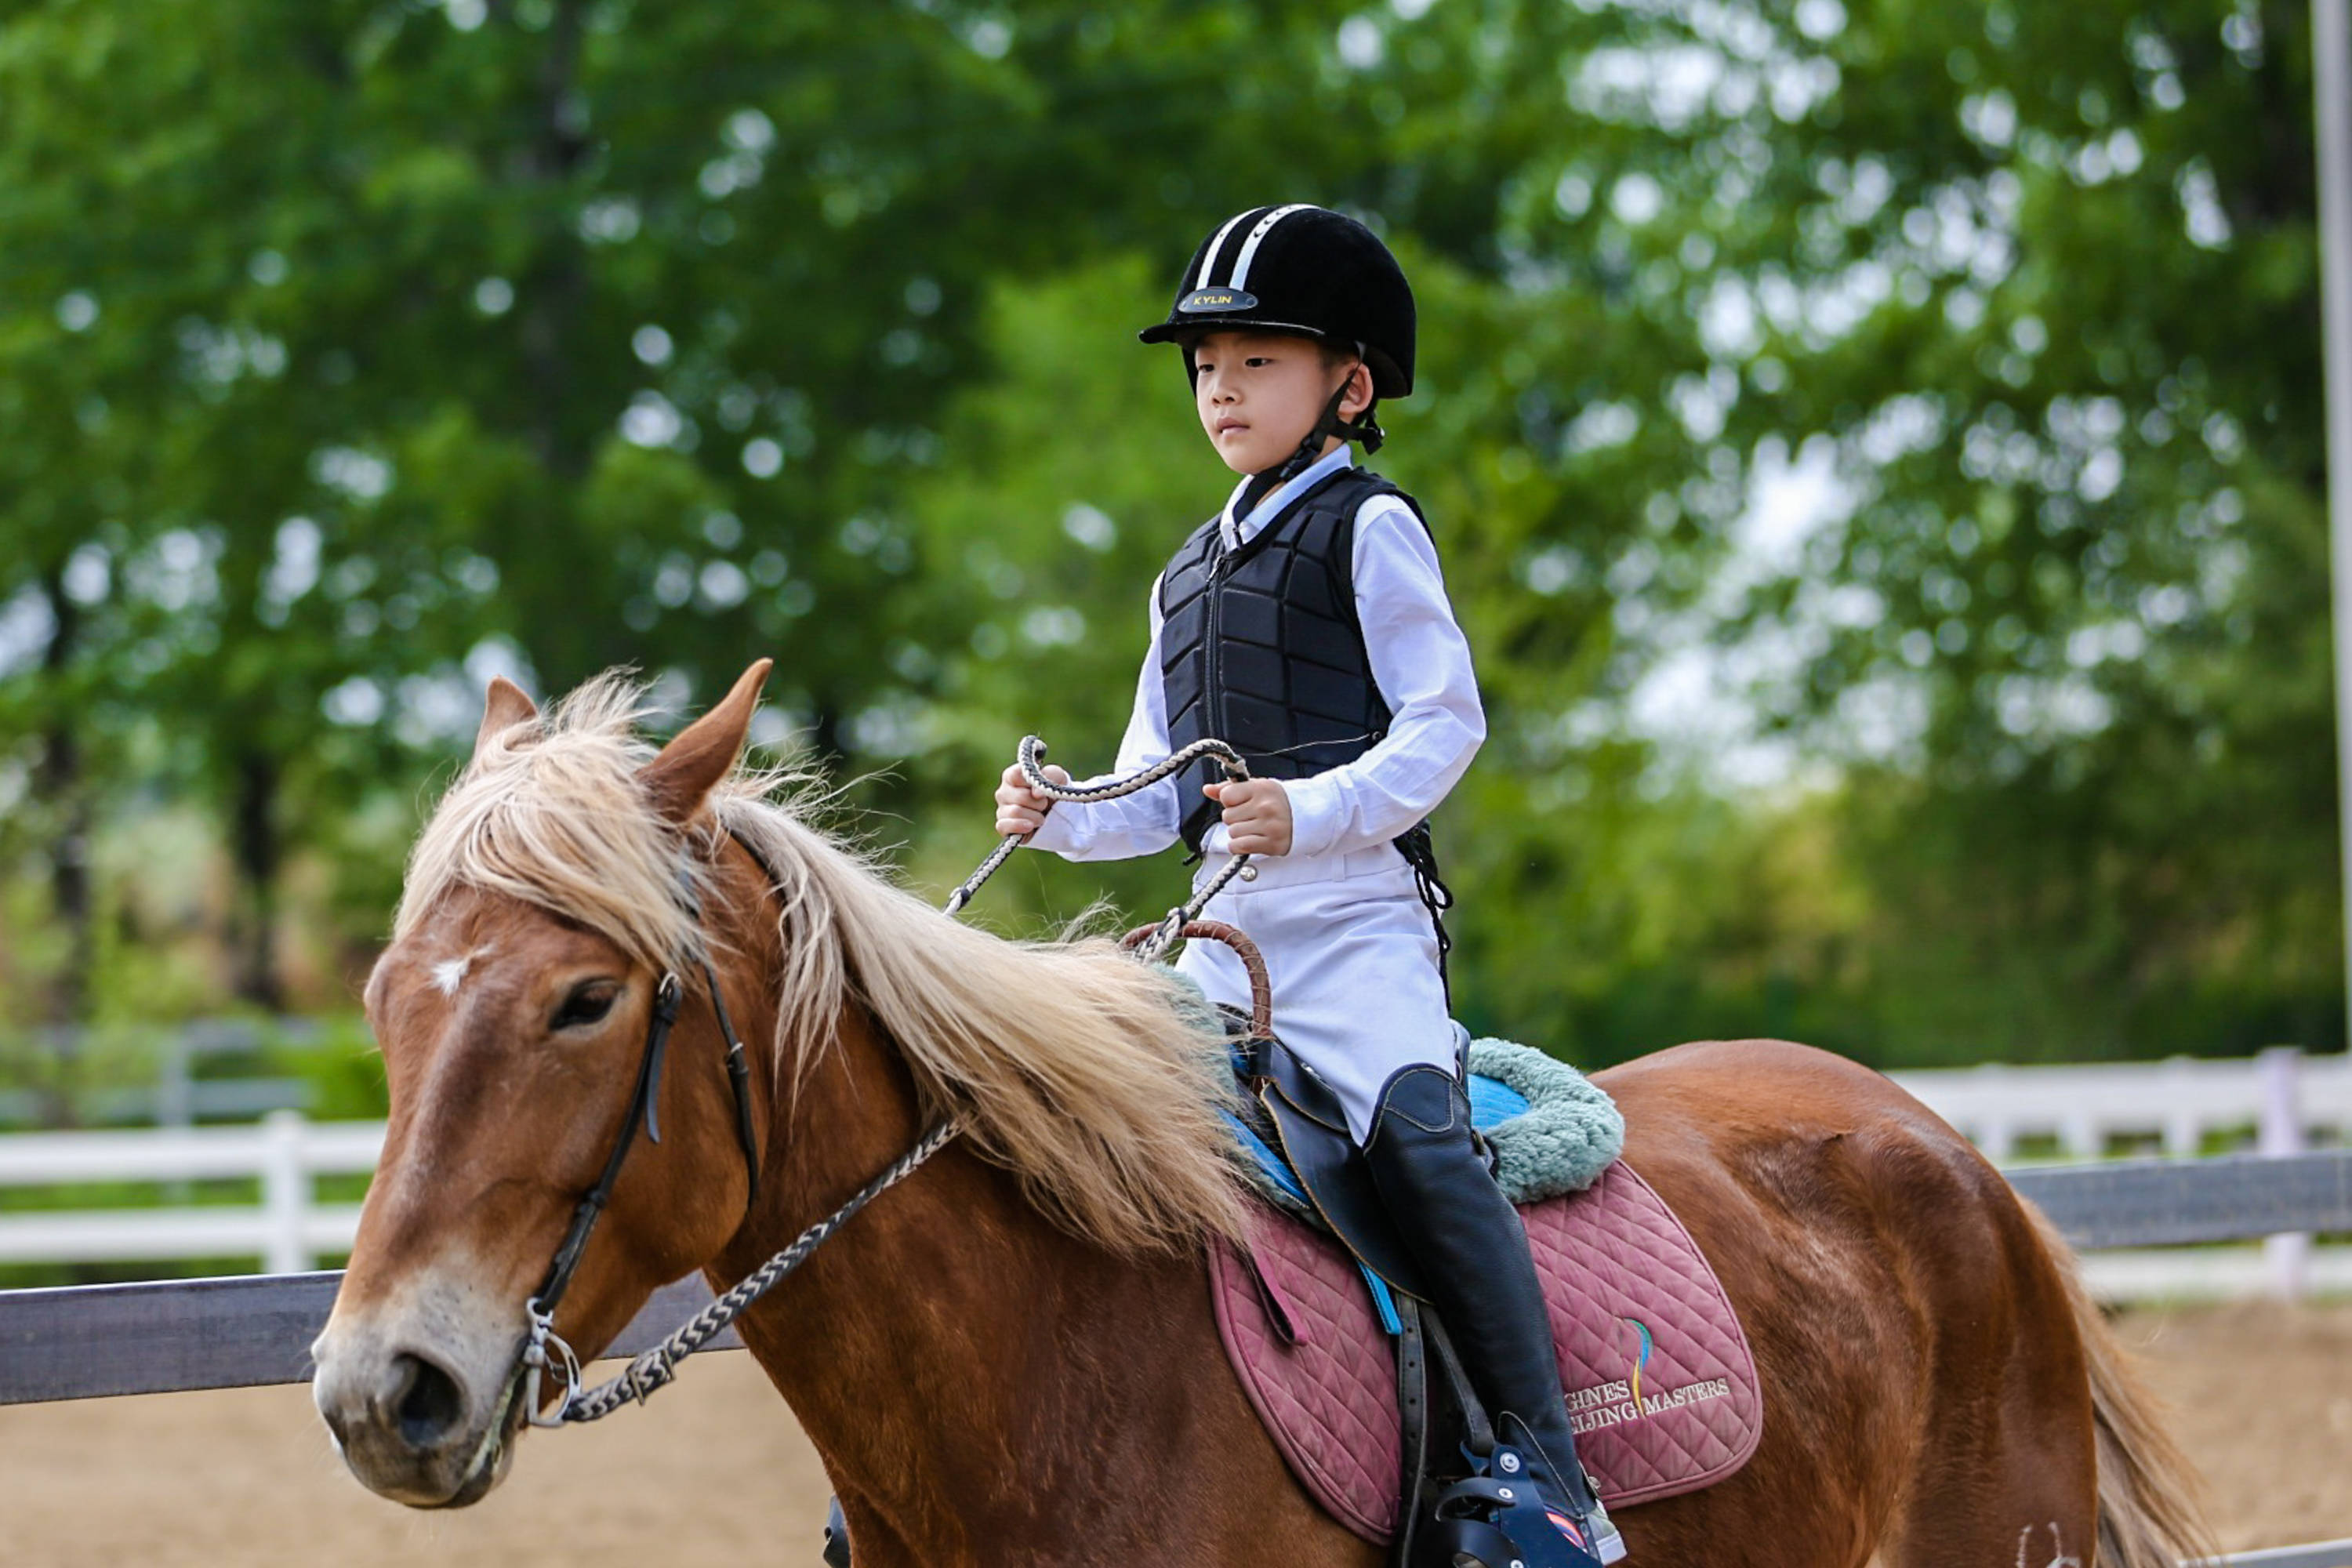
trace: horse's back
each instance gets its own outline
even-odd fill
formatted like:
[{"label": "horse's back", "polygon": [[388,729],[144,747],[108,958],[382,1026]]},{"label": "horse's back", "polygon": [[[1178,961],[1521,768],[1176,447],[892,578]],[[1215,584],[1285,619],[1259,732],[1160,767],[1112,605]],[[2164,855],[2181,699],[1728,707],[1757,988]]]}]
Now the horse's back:
[{"label": "horse's back", "polygon": [[2020,1248],[2040,1253],[2037,1233],[2004,1178],[1946,1121],[1885,1076],[1834,1054],[1790,1042],[1756,1039],[1699,1042],[1676,1047],[1595,1075],[1626,1116],[1626,1159],[1674,1205],[1695,1232],[1755,1226],[1786,1247],[1799,1237],[1868,1239],[1872,1255],[1893,1269],[1990,1249],[1972,1260],[1988,1266]]},{"label": "horse's back", "polygon": [[[2092,1427],[2083,1352],[2062,1259],[2000,1173],[1943,1121],[1882,1075],[1830,1053],[1780,1040],[1685,1044],[1595,1076],[1626,1115],[1625,1159],[1676,1212],[1709,1259],[1743,1321],[1768,1391],[1764,1438],[1748,1469],[1723,1486],[1657,1507],[1655,1529],[1700,1541],[1728,1524],[1813,1541],[1822,1564],[1845,1560],[1839,1542],[1876,1543],[1886,1563],[1940,1561],[1946,1552],[2015,1542],[2011,1513],[2087,1530],[2093,1489]],[[1885,1550],[1892,1541],[1938,1542],[1925,1556]]]}]

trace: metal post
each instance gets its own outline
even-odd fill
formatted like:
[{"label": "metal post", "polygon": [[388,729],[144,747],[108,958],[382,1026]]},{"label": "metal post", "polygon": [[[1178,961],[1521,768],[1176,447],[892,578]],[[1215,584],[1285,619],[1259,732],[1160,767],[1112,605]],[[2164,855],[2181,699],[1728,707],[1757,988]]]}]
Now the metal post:
[{"label": "metal post", "polygon": [[2339,801],[2340,873],[2344,890],[2347,1018],[2352,1016],[2352,14],[2348,0],[2313,0],[2315,79],[2320,231],[2320,267],[2324,331],[2326,450],[2333,575]]}]

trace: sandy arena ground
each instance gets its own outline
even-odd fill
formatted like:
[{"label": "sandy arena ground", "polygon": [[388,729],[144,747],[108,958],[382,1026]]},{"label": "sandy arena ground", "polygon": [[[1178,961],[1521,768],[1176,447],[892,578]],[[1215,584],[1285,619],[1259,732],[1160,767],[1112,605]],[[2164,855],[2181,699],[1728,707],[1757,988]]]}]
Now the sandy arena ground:
[{"label": "sandy arena ground", "polygon": [[[335,1460],[302,1387],[273,1388],[0,1408],[0,1558],[15,1568],[138,1563],[144,1568],[230,1564],[407,1568],[417,1563],[490,1568],[733,1562],[814,1565],[827,1485],[812,1451],[744,1354],[700,1357],[654,1404],[591,1426],[527,1437],[509,1481],[478,1507],[450,1514],[417,1514],[366,1495]],[[2352,1536],[2352,1304],[2298,1310],[2252,1305],[2128,1316],[2121,1325],[2177,1416],[2175,1426],[2213,1485],[2216,1522],[2231,1551]]]}]

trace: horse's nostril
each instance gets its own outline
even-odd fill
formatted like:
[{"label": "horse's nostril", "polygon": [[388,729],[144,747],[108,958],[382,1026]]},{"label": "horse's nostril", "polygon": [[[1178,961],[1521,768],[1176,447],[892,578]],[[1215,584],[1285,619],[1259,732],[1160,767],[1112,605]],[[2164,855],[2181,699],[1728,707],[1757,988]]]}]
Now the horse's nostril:
[{"label": "horse's nostril", "polygon": [[403,1354],[397,1358],[404,1385],[398,1400],[397,1412],[402,1437],[415,1448],[430,1448],[446,1439],[456,1426],[462,1413],[462,1397],[455,1380],[436,1364],[413,1355]]}]

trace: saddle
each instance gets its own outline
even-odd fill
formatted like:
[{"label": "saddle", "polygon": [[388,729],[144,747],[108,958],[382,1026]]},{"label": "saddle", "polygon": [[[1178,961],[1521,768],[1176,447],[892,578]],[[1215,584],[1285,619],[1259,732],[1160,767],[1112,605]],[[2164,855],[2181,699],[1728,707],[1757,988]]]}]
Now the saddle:
[{"label": "saddle", "polygon": [[[1254,1165],[1262,1199],[1246,1249],[1221,1246],[1212,1261],[1213,1303],[1222,1340],[1244,1391],[1299,1482],[1334,1518],[1404,1564],[1413,1560],[1414,1526],[1454,1474],[1465,1430],[1482,1417],[1448,1364],[1442,1327],[1420,1307],[1412,1261],[1368,1184],[1332,1091],[1278,1044],[1237,1042],[1235,1068],[1257,1090],[1235,1136]],[[1462,1058],[1475,1115],[1507,1194],[1518,1203],[1548,1307],[1580,1459],[1612,1509],[1698,1489],[1738,1470],[1761,1439],[1761,1389],[1736,1312],[1687,1233],[1647,1184],[1616,1156],[1619,1133],[1601,1119],[1530,1116],[1536,1101],[1600,1094],[1570,1068],[1528,1048],[1463,1038]]]}]

